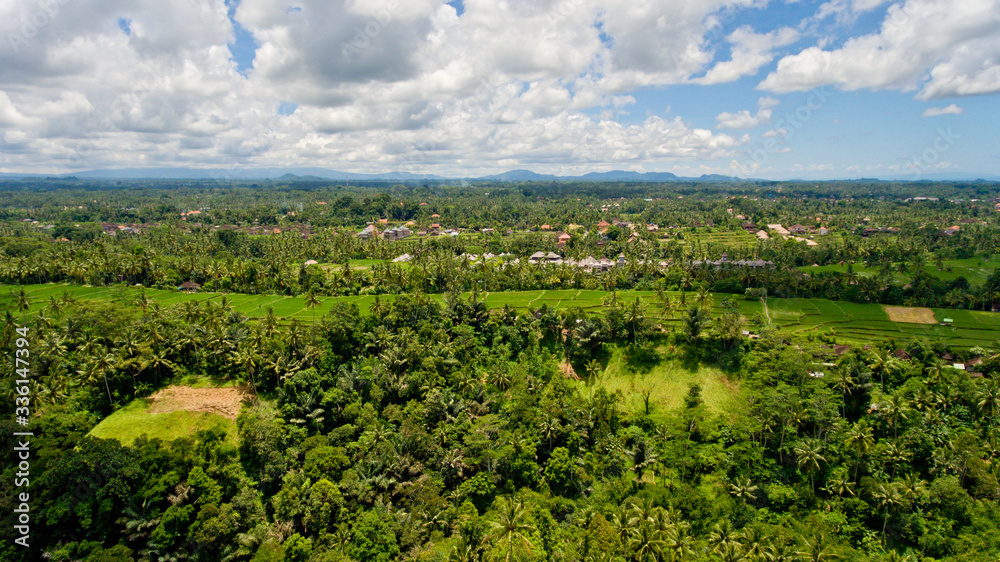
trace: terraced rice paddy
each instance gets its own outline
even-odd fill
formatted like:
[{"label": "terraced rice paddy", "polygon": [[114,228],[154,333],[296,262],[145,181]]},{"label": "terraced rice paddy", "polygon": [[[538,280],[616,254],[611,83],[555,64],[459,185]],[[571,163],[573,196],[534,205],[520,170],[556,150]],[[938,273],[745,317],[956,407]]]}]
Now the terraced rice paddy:
[{"label": "terraced rice paddy", "polygon": [[[967,310],[929,309],[938,322],[932,325],[893,321],[881,305],[853,303],[820,299],[768,299],[766,315],[779,330],[798,335],[831,335],[839,342],[851,344],[867,343],[877,338],[893,338],[902,341],[918,338],[941,340],[950,346],[965,347],[987,345],[1000,339],[1000,314]],[[333,297],[325,298],[315,310],[308,308],[303,297],[209,293],[187,293],[174,290],[145,289],[147,300],[167,309],[187,301],[220,301],[225,297],[235,310],[251,318],[263,318],[270,307],[283,322],[295,319],[306,323],[321,317],[337,302],[355,303],[363,313],[367,313],[375,299],[392,300],[394,295]],[[589,312],[600,313],[608,309],[604,302],[609,292],[569,289],[557,290],[486,293],[482,296],[490,308],[509,306],[521,311],[532,311],[546,304],[558,310],[579,307]],[[141,293],[139,288],[112,288],[46,284],[25,286],[31,303],[28,314],[36,314],[52,296],[57,298],[66,293],[79,300],[133,299]],[[638,297],[647,307],[647,316],[669,326],[680,327],[680,320],[663,314],[654,292],[647,291],[621,291],[616,294],[623,305],[631,303]],[[715,294],[715,313],[721,312],[720,304],[724,298],[735,299],[743,315],[765,314],[764,305],[758,301],[747,301],[736,295]],[[16,307],[15,286],[0,286],[0,307],[14,311]],[[687,292],[685,306],[673,305],[677,310],[693,306],[696,295]],[[680,301],[680,293],[668,293],[675,304]],[[954,320],[949,326],[939,324],[946,317]],[[444,295],[433,295],[433,299],[443,303]]]}]

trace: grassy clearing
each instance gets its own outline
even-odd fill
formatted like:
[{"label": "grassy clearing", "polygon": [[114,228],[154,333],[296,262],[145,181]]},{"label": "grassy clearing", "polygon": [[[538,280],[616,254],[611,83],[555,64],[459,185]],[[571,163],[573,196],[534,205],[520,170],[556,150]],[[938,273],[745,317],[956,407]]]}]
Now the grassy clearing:
[{"label": "grassy clearing", "polygon": [[684,407],[684,398],[693,384],[701,385],[701,396],[706,408],[715,414],[734,415],[739,412],[743,404],[737,384],[729,380],[721,370],[701,364],[690,368],[678,361],[669,359],[663,361],[646,373],[638,373],[629,368],[623,356],[623,350],[614,351],[606,369],[593,386],[583,381],[577,382],[581,392],[588,394],[599,386],[612,393],[619,391],[623,394],[625,408],[632,412],[642,412],[644,408],[644,391],[650,390],[650,409],[653,416],[663,416],[672,411]]},{"label": "grassy clearing", "polygon": [[91,430],[90,435],[104,439],[115,439],[124,445],[132,445],[136,439],[144,435],[166,441],[193,436],[198,431],[216,427],[220,427],[226,431],[228,441],[234,444],[238,441],[235,421],[213,413],[181,411],[176,411],[165,413],[150,413],[151,399],[137,399],[112,414]]}]

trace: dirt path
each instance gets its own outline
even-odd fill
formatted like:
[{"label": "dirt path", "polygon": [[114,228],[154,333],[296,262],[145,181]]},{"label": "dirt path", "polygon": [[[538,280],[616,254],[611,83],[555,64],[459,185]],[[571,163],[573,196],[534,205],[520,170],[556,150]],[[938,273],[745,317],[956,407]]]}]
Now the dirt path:
[{"label": "dirt path", "polygon": [[207,388],[195,388],[183,386],[172,386],[161,390],[151,396],[152,404],[149,413],[166,413],[180,410],[198,412],[214,413],[230,419],[235,419],[242,407],[243,403],[251,399],[252,395],[247,387]]}]

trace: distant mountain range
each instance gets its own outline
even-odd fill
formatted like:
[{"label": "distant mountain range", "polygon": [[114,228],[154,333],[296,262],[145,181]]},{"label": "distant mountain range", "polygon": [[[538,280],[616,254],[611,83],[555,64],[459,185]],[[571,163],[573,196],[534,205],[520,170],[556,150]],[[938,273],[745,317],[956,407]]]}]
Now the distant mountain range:
[{"label": "distant mountain range", "polygon": [[[89,170],[60,175],[0,173],[0,179],[37,178],[72,180],[77,179],[108,179],[112,180],[175,179],[234,181],[262,180],[297,181],[464,181],[527,182],[577,181],[592,182],[640,182],[649,183],[672,182],[726,182],[767,181],[714,174],[695,177],[685,177],[666,172],[646,172],[622,171],[592,172],[576,176],[562,176],[543,174],[524,169],[511,170],[503,173],[478,177],[448,177],[431,174],[419,174],[398,171],[374,174],[346,172],[322,168],[300,168],[210,169],[179,167],[175,168],[130,168]],[[917,177],[909,176],[856,179],[852,181],[972,181],[979,179],[998,181],[1000,176],[978,176],[971,174],[934,174]],[[826,181],[830,180],[790,179],[784,181]]]},{"label": "distant mountain range", "polygon": [[740,178],[717,175],[705,175],[698,177],[681,177],[668,172],[649,172],[645,173],[625,171],[593,172],[578,176],[561,176],[542,174],[522,169],[508,171],[503,173],[478,177],[448,177],[432,174],[417,174],[399,171],[374,174],[356,173],[320,168],[269,168],[245,169],[152,168],[123,168],[119,169],[101,169],[76,172],[64,175],[26,174],[0,174],[0,177],[12,178],[25,177],[42,177],[55,179],[176,179],[221,180],[258,180],[319,181],[337,180],[344,181],[411,181],[430,180],[441,181],[454,180],[477,181],[522,182],[542,181],[647,182],[708,181],[747,181]]}]

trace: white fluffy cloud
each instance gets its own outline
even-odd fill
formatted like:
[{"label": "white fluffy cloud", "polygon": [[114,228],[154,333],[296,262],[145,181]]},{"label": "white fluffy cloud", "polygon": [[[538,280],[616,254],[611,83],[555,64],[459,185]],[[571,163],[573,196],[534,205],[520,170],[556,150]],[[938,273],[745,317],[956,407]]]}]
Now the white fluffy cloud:
[{"label": "white fluffy cloud", "polygon": [[772,115],[772,108],[780,103],[778,99],[767,97],[763,97],[758,100],[758,110],[756,114],[751,114],[749,110],[743,110],[734,113],[726,112],[721,113],[716,117],[718,129],[752,129],[762,124],[769,123]]},{"label": "white fluffy cloud", "polygon": [[891,88],[906,91],[919,90],[917,97],[921,99],[1000,92],[1000,0],[967,0],[957,3],[946,0],[907,0],[889,7],[879,32],[849,39],[839,48],[830,51],[815,46],[781,59],[776,69],[761,82],[759,88],[779,93],[807,90],[817,86],[831,84],[846,90]]},{"label": "white fluffy cloud", "polygon": [[798,31],[785,27],[766,34],[759,34],[754,32],[748,27],[741,27],[728,36],[728,40],[732,45],[732,56],[730,60],[717,63],[702,77],[692,80],[692,82],[703,85],[709,85],[733,81],[745,76],[756,74],[762,66],[772,61],[774,57],[774,49],[792,44],[799,39],[800,35]]},{"label": "white fluffy cloud", "polygon": [[951,104],[945,107],[928,107],[922,114],[923,117],[932,117],[944,115],[957,115],[963,113],[963,109],[955,104]]},{"label": "white fluffy cloud", "polygon": [[[53,0],[50,14],[30,2],[0,5],[0,34],[9,40],[0,49],[0,124],[5,130],[0,141],[6,169],[61,171],[92,167],[173,165],[220,166],[314,165],[376,170],[398,167],[422,169],[489,167],[498,162],[558,162],[625,163],[647,159],[689,160],[727,154],[746,140],[693,127],[679,118],[650,117],[640,124],[621,125],[613,117],[636,100],[625,94],[637,87],[682,83],[713,61],[704,41],[714,13],[725,6],[749,6],[752,0],[710,0],[694,3],[666,3],[653,0],[466,0],[462,17],[442,0],[298,0],[293,4],[262,0],[242,0],[233,16],[258,42],[252,71],[240,74],[227,46],[236,35],[224,0],[191,0],[187,2]],[[733,40],[754,48],[756,34],[739,32]],[[299,106],[291,116],[276,115],[279,101]]]},{"label": "white fluffy cloud", "polygon": [[[83,168],[126,166],[320,166],[369,172],[397,168],[433,172],[487,171],[512,165],[589,165],[594,167],[711,159],[736,155],[749,140],[718,129],[748,129],[769,122],[776,98],[761,98],[757,109],[718,114],[715,130],[651,111],[643,122],[626,115],[640,88],[722,84],[755,74],[812,32],[791,22],[771,31],[736,25],[729,16],[768,5],[767,0],[465,0],[462,16],[442,0],[243,0],[231,15],[224,0],[52,0],[51,2],[0,2],[0,170],[63,172]],[[920,88],[921,98],[1000,91],[999,0],[966,0],[959,9],[944,0],[909,0],[891,8],[879,34],[850,39],[832,52],[815,47],[783,58],[761,87],[780,93],[831,83],[846,88]],[[240,73],[227,45],[237,38],[232,16],[258,43],[252,69]],[[833,4],[858,13],[879,7],[881,0],[839,0]],[[291,115],[278,115],[280,103],[298,106]]]}]

